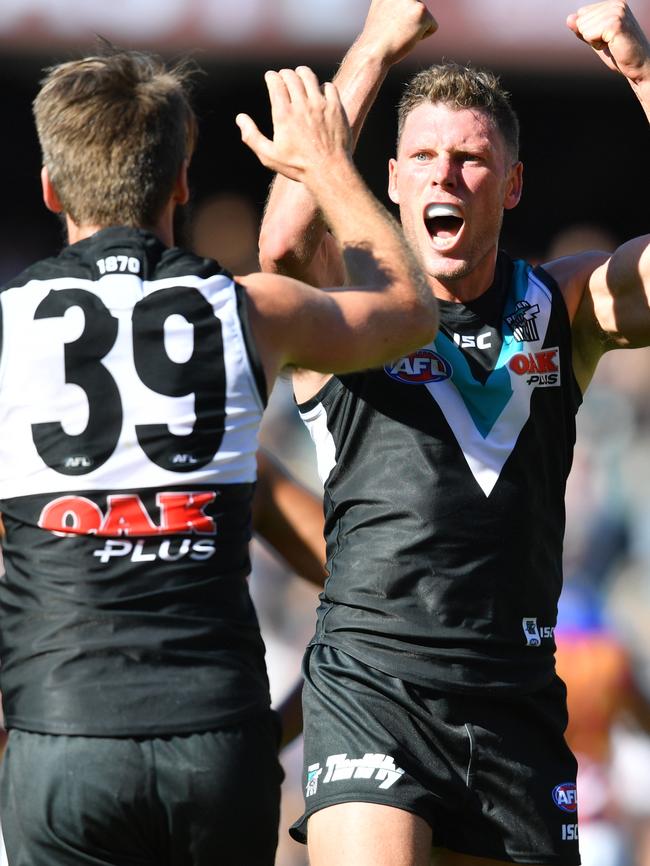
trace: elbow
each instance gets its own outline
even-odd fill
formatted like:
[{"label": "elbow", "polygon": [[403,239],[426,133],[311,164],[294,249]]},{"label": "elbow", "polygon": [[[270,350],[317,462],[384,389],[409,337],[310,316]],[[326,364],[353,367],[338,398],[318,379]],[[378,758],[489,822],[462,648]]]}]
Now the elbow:
[{"label": "elbow", "polygon": [[269,226],[262,225],[259,241],[259,257],[260,269],[264,272],[284,275],[291,273],[291,269],[295,256],[292,245],[282,233]]}]

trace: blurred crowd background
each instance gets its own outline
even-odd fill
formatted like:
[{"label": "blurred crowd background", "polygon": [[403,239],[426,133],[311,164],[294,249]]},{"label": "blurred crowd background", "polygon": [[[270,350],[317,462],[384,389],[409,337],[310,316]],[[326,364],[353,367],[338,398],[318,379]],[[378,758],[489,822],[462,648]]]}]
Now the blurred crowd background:
[{"label": "blurred crowd background", "polygon": [[[270,177],[240,142],[234,118],[238,110],[250,113],[267,133],[270,129],[263,70],[309,63],[322,79],[331,78],[342,54],[363,22],[369,0],[112,0],[3,0],[0,9],[0,98],[3,108],[0,142],[3,208],[0,217],[0,282],[34,260],[56,252],[64,241],[60,223],[40,204],[40,158],[29,110],[44,66],[92,51],[96,33],[118,44],[157,50],[173,59],[190,54],[201,71],[195,82],[195,103],[200,119],[200,140],[191,171],[193,201],[178,223],[178,239],[241,275],[257,268],[257,234]],[[568,684],[571,719],[569,738],[579,757],[580,832],[584,866],[650,866],[650,558],[650,350],[612,353],[603,360],[579,414],[577,450],[567,496],[566,581],[557,633],[559,670]],[[649,231],[648,127],[629,87],[608,71],[564,27],[565,16],[576,7],[567,0],[479,0],[457,0],[453,4],[428,2],[440,24],[440,32],[392,72],[371,114],[358,151],[358,163],[375,193],[385,202],[386,165],[395,137],[395,108],[404,80],[419,68],[443,57],[489,65],[500,73],[521,119],[525,188],[522,204],[506,217],[502,245],[512,254],[536,263],[584,249],[611,250],[623,240]],[[317,592],[255,541],[252,586],[264,634],[274,700],[278,702],[299,676],[301,653],[311,636]],[[320,492],[311,443],[296,414],[288,379],[275,387],[260,439],[306,486]],[[289,840],[285,828],[301,812],[300,740],[282,753],[286,776],[278,866],[306,866],[305,849]],[[635,13],[650,34],[650,8],[645,0],[630,0]]]}]

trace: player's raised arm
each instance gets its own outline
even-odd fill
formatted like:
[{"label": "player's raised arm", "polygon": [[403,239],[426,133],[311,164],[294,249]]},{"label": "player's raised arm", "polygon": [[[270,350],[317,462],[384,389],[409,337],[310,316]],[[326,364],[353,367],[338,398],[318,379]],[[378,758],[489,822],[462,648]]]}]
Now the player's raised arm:
[{"label": "player's raised arm", "polygon": [[[611,348],[631,348],[650,345],[650,234],[630,240],[622,245],[610,256],[596,253],[588,253],[551,263],[545,267],[558,281],[563,291],[573,321],[574,367],[583,390],[590,380],[600,356]],[[601,60],[612,70],[625,76],[650,121],[650,44],[627,3],[622,0],[607,0],[585,6],[567,17],[567,26],[583,41],[592,47]]]},{"label": "player's raised arm", "polygon": [[650,45],[647,38],[625,0],[607,0],[585,6],[567,17],[567,26],[582,40],[592,47],[601,60],[611,69],[624,75],[628,82],[639,99],[648,118],[650,121]]},{"label": "player's raised arm", "polygon": [[[353,145],[357,139],[367,115],[390,67],[409,54],[420,41],[435,32],[437,24],[421,0],[372,0],[363,29],[344,59],[334,79],[352,129]],[[344,283],[344,268],[336,242],[327,232],[326,224],[312,196],[302,184],[278,175],[274,180],[263,220],[260,238],[260,262],[264,271],[286,274],[320,286]]]},{"label": "player's raised arm", "polygon": [[437,307],[427,283],[396,222],[370,192],[352,162],[350,150],[350,130],[335,86],[329,82],[321,89],[314,73],[306,67],[267,74],[274,130],[274,140],[267,139],[248,115],[237,116],[243,139],[267,167],[305,185],[325,217],[342,250],[351,286],[345,290],[318,291],[297,280],[270,274],[252,274],[240,279],[247,291],[251,323],[270,380],[282,366],[293,365],[325,372],[342,372],[377,365],[416,348],[432,339],[437,327]]}]

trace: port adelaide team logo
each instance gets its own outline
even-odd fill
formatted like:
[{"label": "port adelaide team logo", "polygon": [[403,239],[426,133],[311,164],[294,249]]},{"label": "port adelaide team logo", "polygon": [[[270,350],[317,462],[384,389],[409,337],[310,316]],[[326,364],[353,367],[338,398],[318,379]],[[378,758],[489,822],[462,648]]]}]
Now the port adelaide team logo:
[{"label": "port adelaide team logo", "polygon": [[419,385],[439,382],[451,378],[453,371],[451,364],[442,356],[430,349],[424,348],[390,363],[384,366],[385,372],[392,378],[401,383]]},{"label": "port adelaide team logo", "polygon": [[532,305],[525,300],[521,300],[516,305],[512,313],[504,318],[506,322],[512,330],[514,339],[518,342],[534,342],[539,340],[539,334],[535,320],[540,312],[539,305]]}]

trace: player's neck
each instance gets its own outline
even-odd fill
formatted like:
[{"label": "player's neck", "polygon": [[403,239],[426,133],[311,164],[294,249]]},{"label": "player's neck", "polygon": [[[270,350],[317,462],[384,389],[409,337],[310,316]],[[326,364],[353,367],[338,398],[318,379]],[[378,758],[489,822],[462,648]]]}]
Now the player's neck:
[{"label": "player's neck", "polygon": [[[90,224],[78,225],[66,214],[66,223],[68,243],[72,245],[93,235],[104,228],[108,228],[110,226],[97,224]],[[172,218],[165,213],[155,226],[139,226],[150,231],[160,239],[165,245],[169,247],[173,246],[174,241],[173,234],[173,223]]]},{"label": "player's neck", "polygon": [[469,303],[484,294],[490,287],[494,280],[496,266],[497,250],[496,247],[468,273],[460,276],[447,278],[430,276],[429,281],[434,294],[438,299],[455,303]]}]

